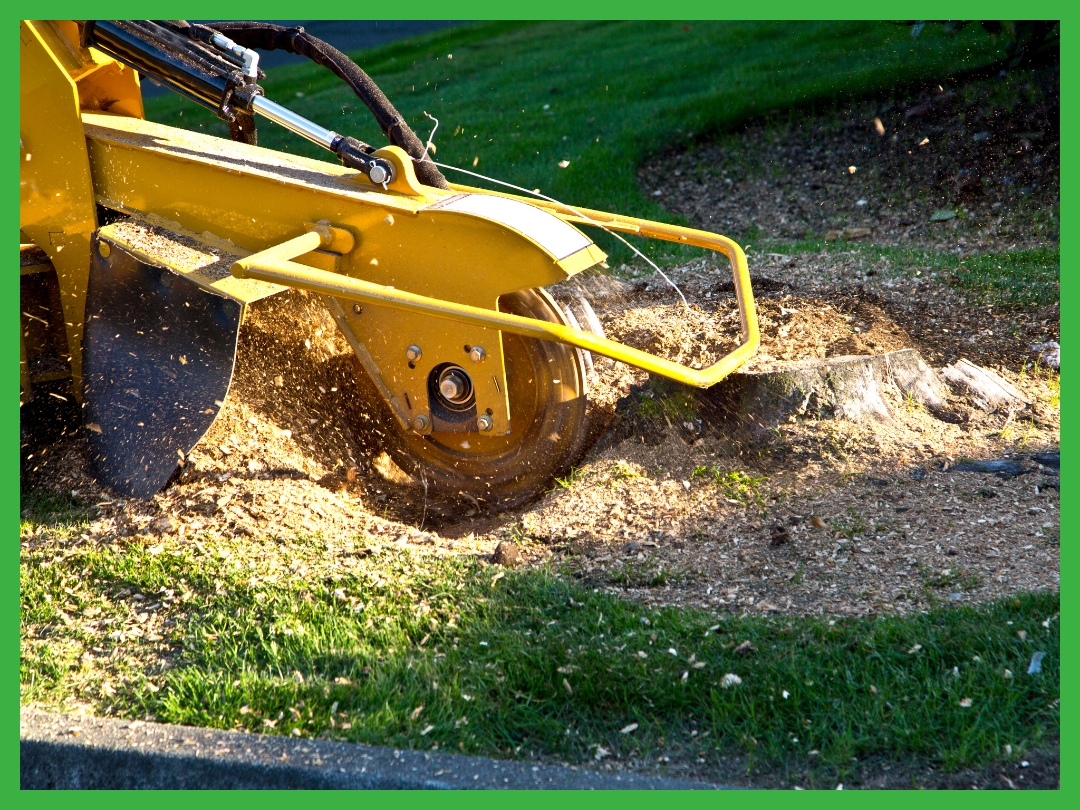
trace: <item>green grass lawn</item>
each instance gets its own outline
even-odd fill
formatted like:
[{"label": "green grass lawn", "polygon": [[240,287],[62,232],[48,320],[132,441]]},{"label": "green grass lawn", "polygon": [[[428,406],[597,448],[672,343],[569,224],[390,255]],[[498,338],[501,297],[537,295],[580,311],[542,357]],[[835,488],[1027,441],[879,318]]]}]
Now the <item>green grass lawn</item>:
[{"label": "green grass lawn", "polygon": [[790,242],[760,239],[756,245],[757,253],[782,252],[786,254],[813,253],[854,253],[868,266],[883,259],[908,274],[917,271],[935,275],[948,273],[955,276],[957,288],[962,289],[971,305],[990,305],[1004,309],[1045,307],[1060,299],[1060,250],[1047,248],[967,255],[962,257],[955,253],[916,248],[885,246],[845,241],[827,242],[821,237]]},{"label": "green grass lawn", "polygon": [[[470,558],[443,557],[378,545],[376,538],[291,537],[166,548],[142,544],[23,551],[22,564],[22,699],[57,706],[90,703],[95,713],[176,723],[549,761],[589,761],[633,757],[653,764],[665,757],[705,769],[720,756],[745,755],[751,768],[808,770],[811,784],[827,785],[843,778],[855,757],[916,757],[950,768],[1018,758],[1057,731],[1059,711],[1059,598],[1055,593],[1027,595],[980,607],[946,608],[910,618],[722,618],[687,609],[655,611],[593,589],[558,568],[506,572]],[[51,524],[70,537],[79,532],[78,508],[66,503],[66,523]],[[1026,674],[1036,651],[1047,652],[1041,674]]]},{"label": "green grass lawn", "polygon": [[[564,202],[653,219],[671,220],[657,202],[639,193],[634,176],[639,163],[658,150],[683,147],[697,135],[727,129],[765,112],[800,106],[825,110],[842,99],[913,82],[930,80],[986,65],[1000,56],[992,39],[970,28],[951,39],[933,30],[914,40],[907,29],[882,22],[565,22],[476,24],[362,52],[356,57],[424,140],[433,125],[422,113],[439,117],[437,159],[519,185],[538,189]],[[338,78],[311,63],[272,70],[264,85],[268,97],[331,129],[379,145],[386,143],[366,108]],[[227,127],[202,108],[171,94],[148,100],[147,117],[167,124],[195,127],[227,137]],[[332,155],[264,120],[259,131],[259,144],[333,161]],[[626,249],[601,234],[601,246],[620,259]],[[450,172],[449,181],[482,186],[481,180]],[[651,242],[646,246],[664,256],[676,248]]]}]

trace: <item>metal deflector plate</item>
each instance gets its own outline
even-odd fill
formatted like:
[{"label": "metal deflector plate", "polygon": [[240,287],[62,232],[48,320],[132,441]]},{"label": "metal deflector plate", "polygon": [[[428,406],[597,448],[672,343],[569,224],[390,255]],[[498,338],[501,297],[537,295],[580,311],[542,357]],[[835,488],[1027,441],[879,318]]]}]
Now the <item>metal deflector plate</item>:
[{"label": "metal deflector plate", "polygon": [[[91,463],[98,481],[127,496],[145,498],[159,491],[213,422],[230,387],[242,314],[240,303],[208,291],[170,268],[148,263],[124,250],[121,245],[95,233],[92,242],[92,261],[88,283],[84,345],[84,420],[88,430]],[[108,258],[102,256],[100,245],[107,244]]]}]

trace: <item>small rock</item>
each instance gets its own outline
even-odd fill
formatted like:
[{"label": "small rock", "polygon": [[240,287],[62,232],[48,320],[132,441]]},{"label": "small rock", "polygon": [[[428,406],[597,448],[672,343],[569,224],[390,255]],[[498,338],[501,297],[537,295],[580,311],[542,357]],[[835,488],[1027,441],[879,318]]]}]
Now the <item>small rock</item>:
[{"label": "small rock", "polygon": [[505,540],[498,543],[494,551],[490,560],[492,564],[500,565],[512,568],[523,564],[524,560],[519,547],[515,544]]},{"label": "small rock", "polygon": [[752,643],[748,640],[744,640],[744,641],[734,648],[734,652],[737,654],[744,655],[754,650]]},{"label": "small rock", "polygon": [[642,547],[635,541],[629,541],[620,548],[620,552],[625,555],[635,554],[642,551]]},{"label": "small rock", "polygon": [[779,546],[785,543],[790,539],[790,535],[785,527],[779,525],[775,525],[770,529],[769,545],[773,547]]},{"label": "small rock", "polygon": [[170,534],[175,533],[176,529],[175,521],[169,515],[164,515],[154,520],[150,525],[151,531],[157,534]]},{"label": "small rock", "polygon": [[1060,453],[1054,453],[1052,454],[1032,454],[1032,460],[1044,466],[1056,469],[1060,468]]},{"label": "small rock", "polygon": [[810,518],[810,523],[814,528],[821,529],[826,529],[827,525],[824,520],[819,517],[815,515]]},{"label": "small rock", "polygon": [[256,527],[248,521],[244,520],[237,520],[234,526],[235,534],[250,537],[255,536],[257,532]]},{"label": "small rock", "polygon": [[1020,463],[1012,460],[1003,460],[977,461],[963,461],[951,467],[953,471],[992,473],[1004,478],[1013,477],[1033,471]]},{"label": "small rock", "polygon": [[1033,344],[1030,348],[1032,352],[1037,354],[1039,362],[1051,368],[1060,369],[1060,346],[1058,342],[1054,341],[1050,341],[1039,344]]}]

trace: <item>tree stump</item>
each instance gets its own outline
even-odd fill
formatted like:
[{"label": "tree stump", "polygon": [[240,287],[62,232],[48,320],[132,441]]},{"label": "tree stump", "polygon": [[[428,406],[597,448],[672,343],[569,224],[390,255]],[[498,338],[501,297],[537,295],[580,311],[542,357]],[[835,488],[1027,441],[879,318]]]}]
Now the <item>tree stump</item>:
[{"label": "tree stump", "polygon": [[794,417],[827,418],[843,418],[857,421],[871,418],[888,424],[895,418],[888,400],[905,399],[914,400],[934,411],[945,411],[947,391],[938,375],[913,348],[878,355],[837,357],[819,361],[795,361],[775,370],[735,373],[698,396],[709,404],[705,411],[732,418],[751,429],[752,433],[770,430]]},{"label": "tree stump", "polygon": [[896,416],[890,402],[905,401],[916,402],[937,413],[946,414],[948,392],[938,373],[929,367],[915,349],[904,349],[878,355],[837,357],[820,360],[787,362],[775,369],[734,373],[709,389],[694,389],[656,376],[619,402],[616,409],[621,418],[615,438],[640,434],[645,441],[665,425],[679,428],[688,436],[714,429],[730,436],[734,428],[753,444],[771,437],[777,426],[796,418],[865,420],[871,419],[890,424]]},{"label": "tree stump", "polygon": [[976,407],[986,411],[993,411],[1000,407],[1014,410],[1031,404],[1030,400],[1016,388],[994,373],[972,363],[965,359],[961,359],[954,364],[943,368],[942,373],[946,380],[955,387],[968,394]]}]

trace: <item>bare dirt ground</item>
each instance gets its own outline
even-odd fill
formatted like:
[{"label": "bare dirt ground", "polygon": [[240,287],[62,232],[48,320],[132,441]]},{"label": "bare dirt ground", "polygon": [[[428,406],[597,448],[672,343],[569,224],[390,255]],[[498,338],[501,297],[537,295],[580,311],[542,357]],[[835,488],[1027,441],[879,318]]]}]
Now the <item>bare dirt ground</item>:
[{"label": "bare dirt ground", "polygon": [[[840,234],[846,229],[869,229],[858,237],[878,244],[914,246],[966,252],[1043,246],[1058,239],[1059,225],[1054,208],[1060,202],[1060,126],[1059,69],[1049,68],[1012,72],[960,85],[933,84],[916,91],[901,91],[833,106],[770,114],[738,131],[704,141],[692,150],[664,155],[644,163],[638,176],[644,190],[659,197],[669,210],[686,215],[708,229],[753,241],[760,237],[793,239]],[[952,209],[954,219],[932,221],[935,210]]]},{"label": "bare dirt ground", "polygon": [[[897,398],[891,423],[808,419],[777,426],[767,445],[743,443],[723,425],[683,424],[662,409],[640,418],[646,374],[598,357],[589,392],[608,430],[581,464],[532,504],[503,515],[428,494],[391,463],[364,422],[347,416],[353,391],[347,346],[318,302],[297,292],[258,303],[243,327],[233,387],[219,417],[168,488],[144,502],[119,498],[89,478],[81,431],[25,449],[22,486],[69,493],[93,506],[94,519],[77,542],[181,545],[242,536],[363,535],[368,544],[410,544],[441,554],[487,555],[506,538],[522,546],[526,565],[562,565],[588,585],[651,605],[691,606],[716,613],[860,616],[917,611],[948,603],[967,604],[1032,590],[1059,590],[1059,475],[1055,464],[1060,426],[1057,373],[1035,363],[1029,344],[1059,339],[1058,308],[1008,309],[973,304],[962,290],[917,268],[870,260],[855,251],[791,254],[750,254],[763,343],[747,369],[778,368],[787,360],[875,354],[913,346],[935,369],[964,357],[999,374],[1032,401],[1025,409],[983,411],[959,390],[950,393],[951,421]],[[1055,245],[1054,221],[1040,213],[1057,195],[1056,73],[1034,75],[1026,99],[1007,113],[988,113],[992,82],[932,92],[891,104],[861,101],[796,128],[765,122],[687,154],[665,156],[640,176],[647,191],[653,170],[683,177],[665,188],[664,203],[706,227],[790,237],[857,226],[869,228],[871,240],[968,251]],[[701,259],[671,272],[691,305],[687,313],[662,279],[597,276],[553,290],[557,297],[587,292],[611,337],[686,364],[710,364],[736,346],[740,326],[727,269]],[[1007,787],[996,772],[918,777],[930,785]],[[1010,459],[1019,463],[1015,475],[957,470],[968,459]],[[930,211],[958,199],[968,215],[930,224]],[[1047,756],[1038,783],[1056,779],[1056,754]],[[965,179],[966,154],[980,183],[973,191]],[[49,543],[48,528],[23,542]],[[778,171],[757,172],[749,156]]]}]

